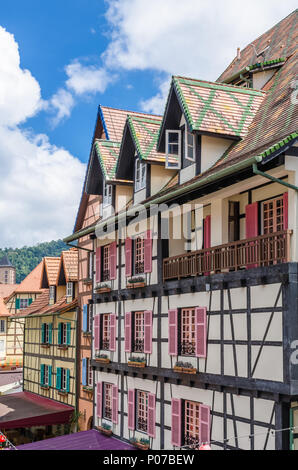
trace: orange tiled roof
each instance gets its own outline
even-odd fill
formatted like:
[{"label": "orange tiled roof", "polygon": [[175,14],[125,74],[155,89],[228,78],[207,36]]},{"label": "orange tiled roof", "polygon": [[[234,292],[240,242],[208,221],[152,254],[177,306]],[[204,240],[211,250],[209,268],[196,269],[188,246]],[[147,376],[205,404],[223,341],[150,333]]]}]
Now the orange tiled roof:
[{"label": "orange tiled roof", "polygon": [[115,175],[116,167],[118,159],[120,147],[120,142],[109,141],[100,139],[96,139],[95,142],[95,148],[103,174],[106,180],[115,180]]},{"label": "orange tiled roof", "polygon": [[13,291],[18,287],[18,284],[0,284],[0,297],[4,297],[3,298],[10,296]]},{"label": "orange tiled roof", "polygon": [[46,272],[48,281],[48,285],[55,285],[56,283],[60,262],[60,257],[45,257],[43,260],[43,265]]},{"label": "orange tiled roof", "polygon": [[[62,251],[59,271],[60,272],[61,267],[63,262],[63,266],[65,277],[66,282],[74,282],[78,281],[78,249],[76,248],[70,248],[72,249],[66,251]],[[58,280],[59,272],[57,278],[55,282],[58,282]]]},{"label": "orange tiled roof", "polygon": [[27,276],[17,287],[14,291],[14,293],[31,293],[40,292],[40,288],[42,272],[43,262],[41,261]]},{"label": "orange tiled roof", "polygon": [[10,314],[6,306],[2,297],[0,297],[0,317],[3,316],[1,317],[6,317],[10,316]]},{"label": "orange tiled roof", "polygon": [[33,315],[48,315],[57,313],[61,313],[65,311],[68,311],[77,305],[77,298],[70,302],[66,302],[66,296],[64,296],[58,301],[54,305],[49,305],[49,289],[45,289],[43,292],[32,304],[17,315],[19,317],[25,317]]},{"label": "orange tiled roof", "polygon": [[49,305],[49,289],[43,289],[40,294],[36,299],[36,300],[32,302],[30,306],[29,306],[25,309],[23,309],[18,313],[13,316],[16,317],[23,317],[31,314],[38,313],[42,310]]},{"label": "orange tiled roof", "polygon": [[127,121],[134,141],[136,147],[139,155],[142,159],[155,162],[165,162],[165,154],[157,152],[156,146],[159,134],[159,131],[162,120],[162,118],[158,116],[153,116],[148,114],[141,117],[134,115],[128,115]]}]

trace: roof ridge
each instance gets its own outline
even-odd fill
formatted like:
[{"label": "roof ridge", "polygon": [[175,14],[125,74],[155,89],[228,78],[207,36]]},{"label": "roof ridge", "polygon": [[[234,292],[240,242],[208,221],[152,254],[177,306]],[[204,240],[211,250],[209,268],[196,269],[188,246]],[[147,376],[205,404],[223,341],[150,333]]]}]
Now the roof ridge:
[{"label": "roof ridge", "polygon": [[126,114],[133,113],[135,114],[150,115],[162,117],[162,115],[150,113],[147,113],[139,111],[135,111],[119,108],[114,108],[114,107],[99,105],[102,107],[100,108],[111,109],[116,111],[120,111],[128,113]]},{"label": "roof ridge", "polygon": [[196,78],[187,77],[179,76],[173,76],[173,78],[179,81],[179,79],[181,80],[198,82],[200,84],[207,84],[212,86],[210,87],[222,88],[227,90],[231,88],[233,93],[233,91],[241,93],[253,94],[257,93],[259,95],[264,94],[264,96],[267,92],[263,90],[260,90],[252,88],[248,88],[235,85],[231,85],[223,82],[215,82],[203,80]]}]

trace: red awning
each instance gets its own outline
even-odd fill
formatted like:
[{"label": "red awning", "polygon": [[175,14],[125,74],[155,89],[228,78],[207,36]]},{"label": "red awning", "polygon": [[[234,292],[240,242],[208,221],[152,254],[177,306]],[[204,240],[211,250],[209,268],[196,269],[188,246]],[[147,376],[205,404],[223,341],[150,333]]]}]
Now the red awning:
[{"label": "red awning", "polygon": [[68,423],[71,415],[74,410],[72,407],[34,394],[29,392],[21,392],[18,393],[0,396],[0,430],[6,430],[15,428]]}]

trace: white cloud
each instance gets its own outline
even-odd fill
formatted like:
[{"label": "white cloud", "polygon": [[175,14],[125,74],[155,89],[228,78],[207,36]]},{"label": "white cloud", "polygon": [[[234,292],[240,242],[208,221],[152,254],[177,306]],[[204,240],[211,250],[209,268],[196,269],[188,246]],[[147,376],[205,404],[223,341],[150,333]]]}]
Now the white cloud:
[{"label": "white cloud", "polygon": [[51,144],[46,135],[36,135],[18,127],[19,123],[36,114],[44,105],[41,96],[39,84],[29,71],[23,70],[20,66],[20,58],[17,44],[13,36],[0,27],[0,170],[0,218],[1,222],[0,239],[0,246],[14,246],[31,245],[38,242],[60,238],[71,232],[77,208],[85,170],[85,166],[67,151]]},{"label": "white cloud", "polygon": [[61,87],[52,97],[49,102],[49,108],[55,112],[55,116],[52,120],[52,124],[55,126],[64,118],[69,117],[73,108],[75,104],[74,99],[71,93]]},{"label": "white cloud", "polygon": [[88,66],[83,65],[77,60],[70,64],[65,67],[66,73],[68,77],[66,82],[66,86],[76,94],[80,95],[88,93],[96,93],[98,92],[103,93],[106,89],[109,83],[113,82],[113,77],[108,71],[103,68],[92,65]]},{"label": "white cloud", "polygon": [[146,100],[142,100],[140,103],[142,110],[148,113],[159,114],[163,114],[167,97],[168,96],[170,80],[172,78],[168,77],[160,83],[159,88],[159,92],[154,96],[153,97]]},{"label": "white cloud", "polygon": [[[111,28],[110,35],[112,39],[102,57],[107,67],[112,68],[130,70],[154,70],[172,75],[182,75],[198,77],[209,80],[215,80],[235,57],[237,47],[244,47],[296,8],[296,1],[290,0],[283,2],[276,0],[254,0],[238,3],[233,0],[183,0],[149,0],[107,0],[109,5],[106,16]],[[156,96],[141,104],[149,109],[161,109],[160,99],[164,94],[163,89]]]}]

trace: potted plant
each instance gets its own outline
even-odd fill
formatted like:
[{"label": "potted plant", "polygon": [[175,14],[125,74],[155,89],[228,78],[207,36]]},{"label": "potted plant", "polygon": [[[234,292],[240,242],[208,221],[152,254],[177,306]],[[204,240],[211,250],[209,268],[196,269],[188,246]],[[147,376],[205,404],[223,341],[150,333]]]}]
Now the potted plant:
[{"label": "potted plant", "polygon": [[127,288],[131,289],[136,288],[144,287],[146,285],[145,282],[145,278],[141,276],[137,277],[135,277],[128,279]]},{"label": "potted plant", "polygon": [[109,437],[111,436],[113,432],[112,429],[111,425],[108,424],[104,422],[101,426],[98,426],[98,430],[103,434]]},{"label": "potted plant", "polygon": [[87,285],[92,283],[92,278],[88,277],[83,279],[83,284]]},{"label": "potted plant", "polygon": [[97,283],[95,287],[95,291],[98,293],[106,293],[111,291],[111,288],[109,284],[105,283]]},{"label": "potted plant", "polygon": [[131,438],[130,440],[131,444],[138,448],[142,450],[148,450],[150,446],[150,442],[149,439],[143,438],[139,439],[139,440],[135,438]]},{"label": "potted plant", "polygon": [[92,334],[91,331],[84,331],[82,332],[83,336],[84,337],[91,337]]},{"label": "potted plant", "polygon": [[174,367],[174,371],[182,373],[191,374],[195,374],[197,373],[197,369],[193,367],[194,366],[190,363],[178,361],[175,365]]},{"label": "potted plant", "polygon": [[143,358],[139,357],[135,357],[131,356],[128,360],[128,365],[134,367],[142,368],[146,367],[146,360],[143,356]]},{"label": "potted plant", "polygon": [[96,354],[95,359],[96,362],[105,363],[107,364],[110,363],[110,358],[105,354],[98,354],[100,353]]},{"label": "potted plant", "polygon": [[83,390],[88,393],[93,393],[93,387],[91,386],[83,386]]}]

